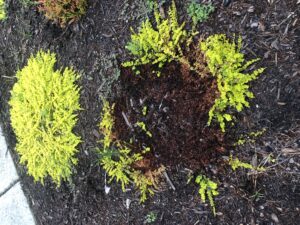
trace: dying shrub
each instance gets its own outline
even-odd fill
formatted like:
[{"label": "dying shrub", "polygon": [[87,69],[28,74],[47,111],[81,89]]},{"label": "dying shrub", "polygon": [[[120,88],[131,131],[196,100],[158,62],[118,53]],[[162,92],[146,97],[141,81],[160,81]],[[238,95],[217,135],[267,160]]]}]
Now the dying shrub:
[{"label": "dying shrub", "polygon": [[87,1],[88,0],[38,0],[38,1],[40,5],[39,10],[44,13],[46,18],[53,21],[63,27],[67,24],[71,23],[77,20],[86,13]]}]

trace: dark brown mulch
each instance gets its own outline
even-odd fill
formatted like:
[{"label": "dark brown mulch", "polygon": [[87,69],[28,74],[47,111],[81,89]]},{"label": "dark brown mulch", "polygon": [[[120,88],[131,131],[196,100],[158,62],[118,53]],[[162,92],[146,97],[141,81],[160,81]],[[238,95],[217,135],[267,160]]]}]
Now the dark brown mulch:
[{"label": "dark brown mulch", "polygon": [[[232,1],[228,8],[221,7],[221,1],[212,1],[216,6],[216,10],[207,22],[200,25],[198,29],[203,36],[215,33],[226,33],[230,38],[235,34],[242,35],[244,44],[243,50],[248,58],[260,57],[262,59],[257,66],[266,67],[266,71],[253,85],[253,90],[256,97],[251,103],[252,107],[237,115],[238,121],[234,127],[228,130],[230,135],[238,139],[240,135],[266,128],[265,136],[258,138],[256,144],[250,144],[237,148],[226,148],[243,161],[265,163],[268,171],[258,175],[248,174],[243,170],[234,172],[224,165],[210,163],[201,171],[218,183],[220,195],[216,199],[217,216],[213,218],[209,206],[202,203],[199,199],[196,186],[186,183],[189,172],[184,166],[177,165],[174,170],[168,171],[177,191],[167,190],[158,193],[143,205],[139,205],[135,190],[122,193],[119,185],[112,183],[110,192],[107,196],[104,190],[105,174],[98,164],[98,158],[93,149],[100,137],[97,126],[101,109],[101,98],[104,94],[113,100],[112,93],[109,94],[111,79],[117,75],[115,54],[121,62],[128,53],[123,49],[129,37],[129,25],[136,26],[144,13],[141,0],[114,0],[106,1],[90,0],[87,15],[77,24],[70,25],[63,31],[45,20],[33,7],[29,8],[22,7],[19,0],[8,0],[8,19],[0,26],[0,115],[2,126],[22,180],[22,184],[38,224],[52,225],[69,224],[82,224],[86,225],[99,224],[144,224],[146,215],[151,212],[157,214],[156,224],[178,225],[211,224],[298,224],[299,219],[300,186],[299,182],[300,114],[300,76],[299,72],[300,50],[300,7],[296,0],[265,1],[251,0]],[[80,113],[76,133],[83,137],[84,142],[79,146],[79,163],[74,169],[73,184],[64,184],[58,189],[49,181],[43,186],[33,181],[26,173],[26,168],[18,164],[18,156],[14,150],[16,140],[10,125],[8,102],[10,90],[15,81],[16,70],[23,67],[29,55],[41,48],[57,52],[60,66],[73,65],[75,69],[82,72],[81,86],[82,90],[81,105],[84,110]],[[187,18],[185,12],[187,1],[176,1],[181,19]],[[172,126],[171,121],[181,124],[187,129],[186,118],[171,118],[165,126]],[[169,96],[167,102],[163,102],[165,110],[179,110]],[[129,209],[126,208],[126,199],[132,200]],[[269,157],[276,160],[272,163],[265,161]],[[123,92],[117,90],[114,97]],[[190,137],[182,136],[186,141]],[[158,98],[154,103],[157,108]],[[158,117],[163,116],[163,111]],[[179,139],[176,144],[181,144]]]}]

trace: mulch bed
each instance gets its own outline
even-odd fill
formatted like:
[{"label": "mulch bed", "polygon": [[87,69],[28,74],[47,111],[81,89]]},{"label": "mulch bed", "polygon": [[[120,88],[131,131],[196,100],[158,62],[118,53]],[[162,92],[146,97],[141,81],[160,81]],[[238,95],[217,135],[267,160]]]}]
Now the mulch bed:
[{"label": "mulch bed", "polygon": [[[44,19],[33,7],[27,8],[20,5],[20,0],[8,0],[8,19],[0,26],[0,111],[1,122],[12,154],[22,180],[22,185],[38,224],[52,225],[69,224],[112,224],[117,225],[122,224],[139,225],[144,224],[147,214],[153,212],[158,216],[154,224],[181,225],[206,224],[295,224],[300,220],[300,184],[299,180],[300,118],[300,6],[296,0],[265,1],[251,0],[233,1],[227,8],[223,7],[220,1],[213,0],[216,10],[209,19],[197,28],[203,37],[216,33],[224,33],[231,37],[235,34],[243,37],[243,51],[248,59],[260,57],[261,61],[255,67],[265,67],[266,71],[253,84],[252,90],[257,98],[250,101],[252,107],[236,115],[237,121],[234,126],[229,127],[225,135],[220,132],[217,125],[206,127],[207,113],[217,94],[214,81],[206,77],[200,79],[175,63],[168,66],[159,80],[145,68],[145,77],[135,77],[129,69],[122,68],[120,64],[129,56],[124,47],[130,36],[130,26],[137,27],[146,14],[141,0],[124,1],[116,0],[105,1],[90,0],[87,14],[82,20],[62,30]],[[26,168],[18,164],[18,156],[14,149],[16,141],[10,123],[8,102],[16,71],[24,66],[29,55],[41,48],[48,49],[58,54],[58,66],[72,66],[82,73],[81,111],[75,132],[85,140],[79,147],[79,162],[74,171],[72,184],[63,183],[58,189],[48,180],[43,187],[26,174]],[[144,204],[139,204],[138,194],[132,187],[124,194],[118,184],[112,183],[109,194],[105,194],[105,174],[99,165],[97,155],[94,150],[101,136],[97,125],[100,119],[101,100],[103,96],[116,103],[117,133],[124,140],[134,137],[136,146],[147,145],[155,149],[155,154],[151,155],[154,165],[164,164],[176,190],[172,190],[167,186],[152,197]],[[196,186],[186,182],[191,169],[200,171],[218,183],[220,195],[216,199],[217,217],[212,216],[209,205],[201,203]],[[244,162],[265,163],[266,172],[258,174],[250,174],[243,170],[233,171],[225,164],[223,158],[230,152]],[[153,135],[151,139],[139,130],[130,131],[122,116],[123,111],[131,122],[144,121]],[[266,128],[266,132],[255,141],[240,147],[233,147],[233,142],[242,136]],[[176,1],[181,21],[188,20],[185,10],[188,1]],[[148,106],[147,117],[140,114],[144,105]],[[120,68],[120,78],[113,80],[116,76],[118,64]],[[271,158],[276,161],[271,162],[266,160]]]}]

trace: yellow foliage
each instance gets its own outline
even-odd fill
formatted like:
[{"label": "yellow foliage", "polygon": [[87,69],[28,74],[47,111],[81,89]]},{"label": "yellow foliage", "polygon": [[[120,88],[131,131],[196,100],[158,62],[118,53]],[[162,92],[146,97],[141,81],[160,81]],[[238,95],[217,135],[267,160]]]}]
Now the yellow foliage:
[{"label": "yellow foliage", "polygon": [[250,132],[249,136],[252,137],[254,137],[255,138],[260,136],[263,135],[266,131],[268,129],[264,128],[263,129],[255,132],[253,131],[254,132]]},{"label": "yellow foliage", "polygon": [[255,138],[256,138],[264,134],[265,131],[266,133],[266,128],[263,128],[262,130],[254,132],[250,132],[249,134],[245,135],[241,135],[241,136],[235,144],[236,146],[243,145],[246,143],[253,143],[255,142]]},{"label": "yellow foliage", "polygon": [[146,106],[144,106],[142,110],[142,115],[145,116],[147,115],[148,107]]},{"label": "yellow foliage", "polygon": [[[160,69],[168,62],[175,60],[180,60],[182,57],[182,50],[180,46],[182,43],[186,41],[188,37],[187,33],[184,29],[184,23],[179,26],[177,19],[177,12],[174,0],[168,13],[168,18],[162,19],[160,15],[156,5],[154,12],[156,24],[156,28],[153,27],[149,19],[143,22],[140,28],[138,33],[133,32],[131,36],[131,40],[126,47],[131,53],[134,57],[134,61],[128,61],[123,63],[123,67],[131,67],[135,70],[138,75],[139,73],[137,66],[148,64],[156,65]],[[159,71],[154,71],[157,72],[157,76],[161,76]]]},{"label": "yellow foliage", "polygon": [[142,159],[142,158],[141,154],[131,154],[131,150],[127,147],[125,146],[123,147],[119,146],[121,147],[115,150],[113,149],[104,149],[100,150],[101,160],[101,164],[110,177],[111,177],[109,181],[110,182],[115,178],[117,182],[121,182],[122,190],[125,191],[125,185],[128,185],[130,181],[130,175],[132,171],[131,165],[135,162],[136,162]]},{"label": "yellow foliage", "polygon": [[104,100],[103,101],[103,106],[102,111],[103,109],[102,119],[99,125],[99,127],[102,132],[104,136],[104,137],[102,141],[103,145],[103,148],[106,149],[110,147],[113,140],[112,133],[112,129],[114,124],[114,120],[112,114],[112,113],[114,109],[114,105],[110,106],[108,101]]},{"label": "yellow foliage", "polygon": [[116,181],[121,183],[122,190],[125,191],[125,186],[132,182],[134,183],[136,187],[140,190],[141,195],[140,197],[140,201],[143,202],[147,199],[148,194],[153,194],[153,192],[150,188],[153,184],[150,178],[147,177],[138,170],[132,168],[133,164],[143,159],[143,154],[150,151],[150,148],[146,148],[140,153],[132,153],[131,149],[127,146],[125,144],[121,144],[118,140],[114,140],[112,136],[112,129],[114,124],[114,120],[112,114],[115,106],[110,106],[108,102],[105,99],[103,102],[103,108],[102,119],[99,126],[104,136],[102,141],[103,145],[102,149],[99,149],[98,152],[100,156],[100,163],[105,171],[106,171],[110,178],[109,183],[116,178]]},{"label": "yellow foliage", "polygon": [[234,144],[237,145],[243,145],[248,141],[245,139],[242,138],[238,139],[238,141]]},{"label": "yellow foliage", "polygon": [[200,43],[200,48],[205,54],[210,72],[217,77],[217,83],[220,96],[216,99],[214,104],[209,113],[209,119],[208,124],[210,125],[213,118],[217,119],[223,132],[225,131],[225,122],[233,119],[231,115],[225,112],[228,108],[233,107],[239,112],[245,107],[249,107],[249,103],[246,98],[252,98],[254,97],[253,93],[249,91],[249,82],[257,78],[264,70],[264,68],[260,68],[250,73],[244,73],[245,70],[251,65],[260,59],[255,59],[245,62],[244,54],[240,52],[242,43],[241,37],[238,39],[238,43],[236,44],[229,41],[224,34],[218,34],[208,37],[205,41]]},{"label": "yellow foliage", "polygon": [[148,130],[145,123],[140,121],[139,121],[135,124],[142,129],[149,137],[152,137],[152,133]]},{"label": "yellow foliage", "polygon": [[262,167],[255,167],[248,163],[245,163],[239,160],[238,158],[234,159],[233,158],[231,154],[228,162],[234,172],[237,168],[242,168],[254,170],[262,171],[266,170]]},{"label": "yellow foliage", "polygon": [[195,182],[200,185],[199,193],[202,201],[205,202],[206,200],[206,195],[212,208],[214,216],[216,213],[215,206],[213,198],[213,196],[215,196],[219,194],[217,190],[218,186],[217,183],[214,182],[210,180],[210,179],[203,175],[198,175],[196,178]]},{"label": "yellow foliage", "polygon": [[153,186],[153,183],[151,179],[147,177],[139,171],[134,169],[130,175],[132,179],[134,184],[135,184],[140,191],[141,195],[140,198],[140,202],[143,202],[147,200],[147,195],[152,195],[155,193],[148,187]]},{"label": "yellow foliage", "polygon": [[0,21],[6,19],[5,4],[5,0],[0,0]]},{"label": "yellow foliage", "polygon": [[79,89],[75,84],[79,76],[73,69],[67,68],[64,71],[60,70],[54,71],[56,60],[55,54],[48,52],[39,51],[35,56],[31,56],[26,66],[16,74],[17,81],[13,87],[11,93],[10,106],[11,122],[17,138],[16,150],[20,155],[20,162],[26,165],[28,169],[28,173],[33,176],[35,181],[39,181],[43,183],[45,177],[49,175],[59,187],[61,180],[67,180],[71,175],[72,165],[78,163],[74,155],[77,152],[76,147],[80,142],[80,138],[73,133],[72,131],[77,121],[77,115],[74,113],[80,109],[79,100]]}]

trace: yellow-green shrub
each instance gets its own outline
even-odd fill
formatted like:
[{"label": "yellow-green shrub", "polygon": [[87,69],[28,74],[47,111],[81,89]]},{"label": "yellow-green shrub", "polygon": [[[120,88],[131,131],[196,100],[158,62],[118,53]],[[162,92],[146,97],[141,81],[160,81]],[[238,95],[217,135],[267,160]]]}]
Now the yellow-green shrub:
[{"label": "yellow-green shrub", "polygon": [[40,5],[39,10],[43,12],[45,15],[45,17],[53,21],[63,27],[68,23],[74,22],[74,21],[79,19],[81,16],[85,14],[87,5],[87,0],[38,0],[38,1]]},{"label": "yellow-green shrub", "polygon": [[102,145],[103,145],[101,149],[97,149],[100,156],[100,163],[110,178],[109,183],[116,178],[116,181],[121,183],[122,190],[125,191],[125,186],[132,182],[134,183],[136,187],[140,190],[141,195],[140,197],[140,201],[143,202],[147,199],[147,194],[153,194],[153,191],[148,187],[153,186],[152,181],[139,171],[133,168],[133,164],[143,159],[143,154],[151,150],[149,148],[145,148],[141,153],[132,153],[131,149],[127,146],[114,139],[112,129],[114,124],[114,120],[112,114],[114,109],[114,105],[110,106],[106,100],[103,100],[103,108],[102,119],[99,125],[100,130],[101,130],[104,137],[101,141]]},{"label": "yellow-green shrub", "polygon": [[245,70],[252,64],[258,61],[260,59],[255,59],[245,62],[244,54],[240,52],[242,43],[241,37],[238,39],[238,43],[231,42],[222,34],[218,34],[209,37],[204,41],[200,43],[200,48],[205,54],[210,72],[217,78],[217,83],[220,96],[216,99],[214,104],[209,113],[209,119],[208,124],[210,124],[213,118],[217,119],[223,132],[225,131],[225,121],[232,121],[232,116],[225,112],[230,106],[240,112],[245,107],[249,107],[249,103],[246,98],[254,98],[253,92],[249,91],[249,82],[257,78],[264,70],[264,68],[260,68],[250,73],[244,73]]},{"label": "yellow-green shrub", "polygon": [[[166,63],[171,61],[180,59],[182,56],[182,51],[180,45],[187,40],[188,36],[186,31],[184,29],[184,23],[179,26],[177,19],[177,12],[174,0],[168,14],[168,18],[162,19],[156,6],[154,12],[156,24],[156,28],[153,27],[149,19],[143,22],[140,28],[138,33],[133,32],[131,36],[131,40],[126,47],[131,53],[134,57],[133,61],[124,62],[123,65],[125,67],[132,67],[136,72],[138,74],[137,66],[148,64],[157,65],[159,69],[163,67]],[[156,71],[158,76],[160,75],[160,71]]]},{"label": "yellow-green shrub", "polygon": [[61,180],[67,180],[70,176],[72,172],[72,165],[76,163],[75,153],[77,152],[76,147],[81,139],[72,132],[77,120],[75,112],[80,109],[79,100],[79,88],[74,84],[79,77],[73,69],[67,68],[64,71],[60,70],[54,70],[56,59],[55,55],[48,52],[39,51],[35,56],[31,56],[27,64],[23,69],[18,71],[16,75],[17,80],[11,92],[10,106],[11,122],[16,135],[17,141],[16,150],[20,155],[20,162],[28,167],[28,173],[33,176],[35,181],[39,181],[43,183],[45,177],[49,175],[59,187]]},{"label": "yellow-green shrub", "polygon": [[0,20],[4,20],[6,18],[5,5],[5,1],[4,0],[0,0]]}]

